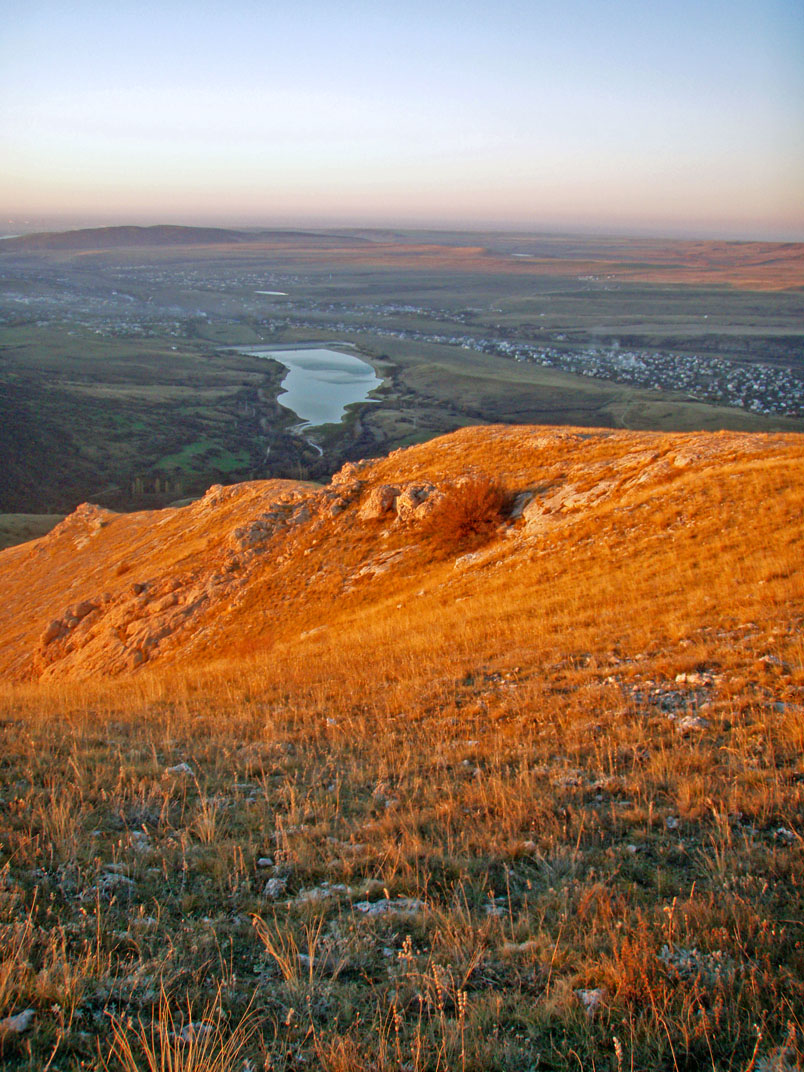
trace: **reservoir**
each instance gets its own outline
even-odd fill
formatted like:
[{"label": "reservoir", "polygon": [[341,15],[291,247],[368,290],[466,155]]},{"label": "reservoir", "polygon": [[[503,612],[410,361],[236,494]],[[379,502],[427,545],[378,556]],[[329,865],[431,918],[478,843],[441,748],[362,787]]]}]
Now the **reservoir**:
[{"label": "reservoir", "polygon": [[282,382],[282,392],[277,399],[281,405],[291,410],[308,426],[341,422],[348,405],[367,401],[370,392],[380,386],[382,382],[368,363],[352,355],[329,349],[309,348],[284,350],[242,347],[238,349],[253,356],[270,358],[285,366],[289,370]]}]

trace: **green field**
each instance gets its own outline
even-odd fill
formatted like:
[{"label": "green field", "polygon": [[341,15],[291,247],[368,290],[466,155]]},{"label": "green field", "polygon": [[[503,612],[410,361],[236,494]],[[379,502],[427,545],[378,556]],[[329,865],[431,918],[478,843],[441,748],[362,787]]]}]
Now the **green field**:
[{"label": "green field", "polygon": [[[0,292],[0,510],[23,513],[65,513],[86,499],[120,510],[157,505],[202,493],[211,484],[274,476],[325,480],[347,460],[373,456],[476,423],[535,423],[675,430],[709,429],[804,430],[804,303],[787,260],[745,253],[745,243],[714,251],[710,274],[688,266],[702,255],[681,243],[650,244],[533,236],[398,234],[388,232],[331,245],[302,238],[270,246],[49,251],[2,256]],[[353,407],[343,422],[294,435],[294,417],[275,402],[283,374],[281,365],[230,350],[235,346],[350,343],[385,380],[370,404]],[[631,382],[618,371],[611,355],[634,349],[660,364]],[[673,369],[700,360],[703,370],[690,382],[674,384]],[[547,363],[512,358],[520,346],[550,350]],[[756,370],[769,369],[781,384],[753,386]],[[802,407],[784,409],[790,390],[801,392]],[[590,371],[583,365],[588,352],[602,365]],[[512,259],[522,249],[543,260]],[[734,285],[722,267],[732,256]]]}]

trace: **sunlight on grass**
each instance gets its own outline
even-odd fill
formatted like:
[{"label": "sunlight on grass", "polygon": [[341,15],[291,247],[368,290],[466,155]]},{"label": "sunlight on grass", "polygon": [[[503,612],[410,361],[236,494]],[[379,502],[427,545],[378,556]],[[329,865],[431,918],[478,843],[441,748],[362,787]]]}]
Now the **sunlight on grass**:
[{"label": "sunlight on grass", "polygon": [[[804,1061],[804,901],[804,679],[801,487],[791,458],[727,458],[715,482],[704,468],[630,490],[553,524],[526,540],[493,527],[467,552],[459,525],[449,554],[422,534],[402,568],[362,580],[333,607],[328,629],[316,629],[317,588],[310,584],[306,610],[277,612],[270,645],[258,630],[205,663],[173,661],[126,678],[3,685],[0,697],[3,783],[0,817],[0,1020],[34,1009],[30,1028],[0,1037],[5,1067],[115,1070],[288,1069],[363,1070],[695,1069],[790,1072]],[[382,519],[367,533],[345,526],[339,566],[353,568],[348,557],[411,545],[409,530],[381,537]],[[298,562],[325,587],[315,556],[324,526],[298,537]],[[252,615],[276,593],[270,558],[245,610]],[[525,479],[513,454],[500,482],[519,491]],[[440,461],[423,452],[409,460],[417,480]],[[539,480],[547,484],[561,452],[542,454]],[[460,464],[475,464],[468,438]]]}]

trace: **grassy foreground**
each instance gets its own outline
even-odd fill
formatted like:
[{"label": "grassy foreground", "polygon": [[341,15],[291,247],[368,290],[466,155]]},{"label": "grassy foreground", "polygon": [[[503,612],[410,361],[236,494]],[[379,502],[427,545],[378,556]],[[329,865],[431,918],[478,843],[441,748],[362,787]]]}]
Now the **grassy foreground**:
[{"label": "grassy foreground", "polygon": [[611,513],[523,549],[504,568],[460,580],[451,557],[430,567],[428,596],[374,608],[299,642],[199,672],[177,667],[112,683],[6,687],[0,729],[0,1059],[8,1069],[183,1070],[541,1069],[789,1071],[804,1063],[804,642],[802,638],[801,487],[783,464],[759,459],[713,481],[703,476],[633,512]]}]

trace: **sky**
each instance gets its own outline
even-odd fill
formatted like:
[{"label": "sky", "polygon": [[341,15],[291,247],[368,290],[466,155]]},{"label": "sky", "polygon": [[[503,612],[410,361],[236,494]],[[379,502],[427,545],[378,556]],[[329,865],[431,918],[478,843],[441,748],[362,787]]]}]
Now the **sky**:
[{"label": "sky", "polygon": [[0,227],[22,229],[38,224],[174,223],[489,228],[804,240],[804,5],[798,0],[438,0],[293,0],[286,2],[147,0],[26,0],[0,0]]}]

